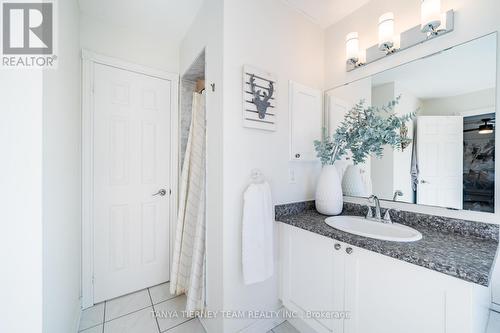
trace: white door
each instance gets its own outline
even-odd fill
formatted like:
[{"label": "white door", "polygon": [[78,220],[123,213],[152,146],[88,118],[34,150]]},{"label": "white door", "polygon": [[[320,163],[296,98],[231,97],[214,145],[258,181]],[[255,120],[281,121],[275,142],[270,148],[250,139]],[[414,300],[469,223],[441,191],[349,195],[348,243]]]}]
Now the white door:
[{"label": "white door", "polygon": [[463,116],[423,116],[417,118],[417,148],[419,172],[419,183],[417,189],[417,203],[419,204],[461,209],[463,205]]},{"label": "white door", "polygon": [[164,80],[96,63],[94,73],[94,102],[93,163],[94,177],[93,181],[94,261],[94,304],[109,299],[167,281],[169,277],[169,216],[170,160],[170,129],[171,81]]},{"label": "white door", "polygon": [[290,138],[291,145],[290,152],[292,161],[316,161],[317,159],[313,144],[314,140],[321,140],[322,134],[322,96],[321,91],[290,81],[289,87],[290,95]]}]

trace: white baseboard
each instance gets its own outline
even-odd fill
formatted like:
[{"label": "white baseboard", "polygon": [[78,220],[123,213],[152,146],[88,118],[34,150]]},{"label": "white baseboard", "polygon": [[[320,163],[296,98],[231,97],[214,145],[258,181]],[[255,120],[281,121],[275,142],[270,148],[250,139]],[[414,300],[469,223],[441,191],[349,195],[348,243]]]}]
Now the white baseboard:
[{"label": "white baseboard", "polygon": [[80,301],[76,310],[77,312],[75,319],[76,317],[76,321],[75,326],[76,326],[74,331],[75,333],[79,332],[80,323],[81,319],[82,310],[81,305]]}]

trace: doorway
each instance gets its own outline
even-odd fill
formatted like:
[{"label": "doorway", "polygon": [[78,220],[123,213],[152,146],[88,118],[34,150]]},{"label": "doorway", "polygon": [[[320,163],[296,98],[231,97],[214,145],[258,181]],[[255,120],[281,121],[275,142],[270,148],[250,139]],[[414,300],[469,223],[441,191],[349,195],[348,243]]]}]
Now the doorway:
[{"label": "doorway", "polygon": [[177,191],[177,104],[178,76],[122,62],[118,60],[84,52],[83,133],[83,241],[82,280],[83,308],[94,304],[168,281],[170,273],[171,243],[171,224],[175,221],[176,209],[175,199]]}]

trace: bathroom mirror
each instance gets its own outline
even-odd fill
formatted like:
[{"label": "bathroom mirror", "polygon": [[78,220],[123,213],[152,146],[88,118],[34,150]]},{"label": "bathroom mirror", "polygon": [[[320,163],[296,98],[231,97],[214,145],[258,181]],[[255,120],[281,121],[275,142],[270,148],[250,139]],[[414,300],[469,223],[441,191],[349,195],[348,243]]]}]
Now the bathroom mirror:
[{"label": "bathroom mirror", "polygon": [[397,149],[386,146],[382,158],[370,157],[364,164],[354,165],[349,157],[336,163],[342,177],[343,189],[345,196],[366,197],[375,194],[381,199],[464,210],[494,213],[496,89],[497,34],[491,34],[440,52],[327,91],[325,96],[329,133],[333,134],[343,118],[344,113],[363,98],[368,105],[381,106],[400,96],[400,101],[394,112],[403,115],[417,110],[417,116],[400,129],[401,135],[410,139],[409,143]]}]

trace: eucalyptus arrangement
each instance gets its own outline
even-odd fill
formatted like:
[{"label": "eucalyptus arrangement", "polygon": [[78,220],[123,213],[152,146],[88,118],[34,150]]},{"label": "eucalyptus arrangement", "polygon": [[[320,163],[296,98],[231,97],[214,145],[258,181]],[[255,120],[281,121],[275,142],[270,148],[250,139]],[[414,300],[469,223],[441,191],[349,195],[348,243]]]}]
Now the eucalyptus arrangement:
[{"label": "eucalyptus arrangement", "polygon": [[[383,151],[385,144],[398,149],[409,144],[411,140],[406,137],[401,129],[405,123],[415,117],[415,112],[401,116],[395,115],[394,110],[400,99],[399,97],[382,107],[366,106],[363,99],[346,113],[341,124],[332,136],[324,134],[322,141],[316,140],[314,144],[317,154],[323,165],[316,190],[315,201],[317,211],[326,215],[337,215],[342,212],[343,204],[342,181],[334,163],[339,160],[350,151],[355,166],[348,167],[345,173],[355,175],[355,169],[356,165],[365,162],[369,155],[373,155],[379,158],[383,157]],[[357,181],[361,182],[361,177],[354,177]]]},{"label": "eucalyptus arrangement", "polygon": [[335,161],[339,160],[350,151],[351,151],[354,164],[359,164],[364,162],[370,154],[379,158],[383,157],[383,151],[385,144],[397,149],[403,146],[408,145],[411,140],[406,137],[401,136],[400,128],[407,122],[414,118],[417,113],[413,112],[402,116],[395,115],[394,110],[400,101],[400,96],[381,107],[366,106],[364,100],[360,101],[350,110],[345,114],[344,119],[333,135],[329,136],[324,133],[322,141],[316,140],[314,144],[317,155],[323,165],[333,165]]}]

